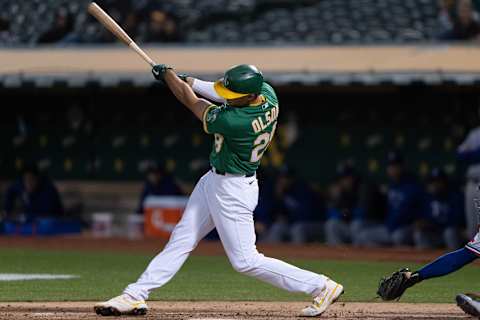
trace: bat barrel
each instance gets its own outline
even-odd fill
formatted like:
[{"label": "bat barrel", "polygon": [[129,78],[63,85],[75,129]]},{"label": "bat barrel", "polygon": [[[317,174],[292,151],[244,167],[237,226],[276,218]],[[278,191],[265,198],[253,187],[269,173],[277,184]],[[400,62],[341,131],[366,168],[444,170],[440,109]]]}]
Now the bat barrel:
[{"label": "bat barrel", "polygon": [[128,35],[109,15],[99,6],[95,2],[91,2],[88,7],[88,12],[93,16],[118,38],[128,46],[133,41]]},{"label": "bat barrel", "polygon": [[93,16],[120,40],[135,51],[139,56],[152,66],[154,66],[155,62],[137,45],[119,25],[99,6],[95,2],[91,2],[88,7],[88,12]]}]

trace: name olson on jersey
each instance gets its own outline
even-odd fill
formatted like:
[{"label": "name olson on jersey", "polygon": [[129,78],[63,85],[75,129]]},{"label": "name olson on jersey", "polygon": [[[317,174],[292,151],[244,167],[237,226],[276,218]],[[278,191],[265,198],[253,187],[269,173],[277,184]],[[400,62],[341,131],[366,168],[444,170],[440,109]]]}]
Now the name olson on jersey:
[{"label": "name olson on jersey", "polygon": [[279,108],[274,106],[271,110],[267,111],[264,115],[265,119],[264,120],[262,116],[257,117],[256,119],[252,121],[252,126],[255,133],[259,133],[265,129],[275,121],[277,120],[279,112]]}]

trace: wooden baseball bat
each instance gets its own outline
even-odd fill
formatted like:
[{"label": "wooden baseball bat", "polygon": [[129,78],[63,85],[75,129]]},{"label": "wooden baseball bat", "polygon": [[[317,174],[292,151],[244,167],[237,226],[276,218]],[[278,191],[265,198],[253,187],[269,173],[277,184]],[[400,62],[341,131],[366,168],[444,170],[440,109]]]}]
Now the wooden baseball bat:
[{"label": "wooden baseball bat", "polygon": [[120,40],[132,49],[149,64],[153,67],[156,63],[138,46],[118,24],[99,6],[95,2],[91,2],[88,7],[88,12],[93,16],[111,32]]}]

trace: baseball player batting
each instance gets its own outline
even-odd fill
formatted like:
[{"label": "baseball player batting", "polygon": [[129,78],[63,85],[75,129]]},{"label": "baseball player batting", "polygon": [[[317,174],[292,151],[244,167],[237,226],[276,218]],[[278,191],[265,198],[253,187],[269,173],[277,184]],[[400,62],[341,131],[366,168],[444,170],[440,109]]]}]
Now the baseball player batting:
[{"label": "baseball player batting", "polygon": [[[253,213],[258,201],[258,185],[255,173],[260,164],[261,158],[273,138],[279,113],[279,104],[274,89],[264,81],[263,74],[253,65],[237,65],[226,71],[223,78],[215,82],[208,82],[184,76],[179,77],[171,67],[161,64],[153,67],[152,71],[155,78],[164,82],[180,102],[186,106],[203,124],[204,131],[214,136],[213,150],[210,155],[211,170],[198,181],[189,199],[182,218],[176,226],[165,248],[150,263],[147,268],[137,281],[127,286],[122,295],[94,306],[95,313],[103,315],[145,314],[148,309],[145,302],[152,290],[163,286],[175,275],[202,238],[216,228],[228,258],[235,270],[288,291],[304,293],[313,296],[313,303],[301,311],[302,316],[319,316],[343,294],[343,286],[322,275],[301,269],[276,259],[265,257],[256,250]],[[208,99],[198,98],[197,93]]]},{"label": "baseball player batting", "polygon": [[[407,289],[425,280],[438,277],[444,276],[460,269],[466,265],[476,260],[480,255],[480,230],[471,242],[465,245],[465,247],[442,256],[418,270],[413,272],[406,268],[396,272],[388,277],[381,279],[377,294],[384,300],[392,300],[399,299]],[[456,299],[457,305],[467,314],[480,318],[480,295],[476,294],[469,293],[465,294],[457,294]]]}]

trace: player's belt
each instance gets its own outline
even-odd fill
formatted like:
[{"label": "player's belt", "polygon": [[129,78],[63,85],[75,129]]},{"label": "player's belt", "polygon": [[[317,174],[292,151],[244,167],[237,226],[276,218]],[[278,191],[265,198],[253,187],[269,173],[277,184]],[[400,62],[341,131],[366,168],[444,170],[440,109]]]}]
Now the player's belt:
[{"label": "player's belt", "polygon": [[[222,175],[224,176],[228,174],[229,173],[223,172],[225,171],[220,171],[215,168],[212,168],[212,172],[216,173],[217,174]],[[255,175],[255,172],[251,173],[247,173],[243,175],[239,174],[238,175],[239,176],[251,177]],[[231,174],[233,175],[237,175],[238,174]]]}]

